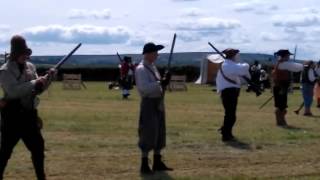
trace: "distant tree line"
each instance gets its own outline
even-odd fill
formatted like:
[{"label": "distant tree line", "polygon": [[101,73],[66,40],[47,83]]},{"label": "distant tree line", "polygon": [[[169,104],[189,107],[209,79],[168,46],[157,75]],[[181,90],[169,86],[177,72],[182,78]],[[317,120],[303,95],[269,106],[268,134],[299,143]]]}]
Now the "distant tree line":
[{"label": "distant tree line", "polygon": [[[63,68],[58,71],[57,80],[61,81],[63,77],[63,74],[81,74],[82,76],[82,80],[85,81],[117,81],[119,77],[119,68],[113,67],[103,67],[99,68],[99,67],[92,68],[92,67],[88,68],[80,67],[72,67],[68,68]],[[180,66],[178,67],[173,67],[172,66],[171,71],[173,75],[186,75],[187,77],[187,81],[190,82],[196,81],[200,73],[200,69],[199,67],[191,66]],[[48,69],[49,68],[43,67],[38,67],[37,70],[39,75],[41,75],[45,74]],[[163,74],[166,68],[162,67],[158,67],[161,74]]]}]

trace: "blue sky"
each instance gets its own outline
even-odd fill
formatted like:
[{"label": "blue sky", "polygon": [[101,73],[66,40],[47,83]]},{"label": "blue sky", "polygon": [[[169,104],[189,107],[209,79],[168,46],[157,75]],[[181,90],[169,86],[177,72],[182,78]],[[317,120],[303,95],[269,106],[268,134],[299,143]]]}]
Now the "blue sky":
[{"label": "blue sky", "polygon": [[313,0],[294,1],[290,0],[226,0],[222,1],[214,0],[121,0],[114,1],[108,0],[54,0],[29,0],[24,2],[17,0],[2,0],[0,15],[0,52],[8,51],[10,37],[14,34],[23,34],[36,55],[58,55],[67,53],[76,43],[81,42],[85,45],[77,53],[82,54],[113,54],[117,51],[121,53],[140,53],[145,42],[151,41],[166,45],[164,52],[168,52],[174,31],[178,36],[175,52],[211,51],[206,42],[210,41],[222,49],[229,47],[239,48],[243,52],[267,53],[271,54],[280,48],[287,48],[293,51],[295,45],[298,45],[297,58],[320,60],[320,43],[320,8],[319,1]]}]

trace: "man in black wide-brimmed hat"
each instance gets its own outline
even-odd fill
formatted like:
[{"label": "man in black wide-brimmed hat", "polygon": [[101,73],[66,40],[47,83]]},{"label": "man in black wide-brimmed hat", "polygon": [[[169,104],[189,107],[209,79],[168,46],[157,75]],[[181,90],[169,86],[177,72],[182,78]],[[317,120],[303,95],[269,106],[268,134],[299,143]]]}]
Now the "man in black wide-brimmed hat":
[{"label": "man in black wide-brimmed hat", "polygon": [[277,58],[277,62],[272,73],[273,79],[273,85],[274,83],[273,91],[275,111],[276,121],[277,126],[283,127],[287,127],[287,122],[285,118],[286,112],[287,114],[286,108],[288,107],[287,103],[287,99],[288,89],[289,88],[291,79],[290,72],[299,72],[303,70],[303,65],[298,63],[290,62],[290,55],[292,55],[289,50],[285,49],[281,49],[274,54]]},{"label": "man in black wide-brimmed hat", "polygon": [[[166,77],[162,79],[154,63],[158,57],[158,51],[165,47],[161,45],[156,45],[153,43],[146,43],[143,49],[143,59],[136,69],[135,72],[136,83],[138,91],[141,97],[140,111],[139,126],[139,142],[138,144],[142,154],[142,159],[140,171],[143,174],[151,174],[155,171],[162,171],[173,170],[167,167],[162,160],[161,151],[166,145],[166,131],[165,116],[164,97],[163,99],[164,90],[162,87],[167,86],[170,80],[170,76],[166,76]],[[153,150],[154,152],[154,158],[152,171],[148,164],[148,153]]]},{"label": "man in black wide-brimmed hat", "polygon": [[[32,156],[32,160],[38,180],[45,180],[44,161],[44,140],[41,133],[41,129],[42,123],[38,116],[36,107],[39,101],[37,96],[45,90],[49,84],[49,80],[45,77],[38,77],[35,66],[28,61],[32,52],[30,48],[27,47],[26,41],[21,35],[14,35],[11,40],[11,49],[9,61],[0,67],[0,83],[4,93],[4,104],[1,110],[1,135],[0,158],[0,180],[2,180],[5,168],[13,150],[18,141],[22,139]],[[52,69],[49,73],[54,73]]]}]

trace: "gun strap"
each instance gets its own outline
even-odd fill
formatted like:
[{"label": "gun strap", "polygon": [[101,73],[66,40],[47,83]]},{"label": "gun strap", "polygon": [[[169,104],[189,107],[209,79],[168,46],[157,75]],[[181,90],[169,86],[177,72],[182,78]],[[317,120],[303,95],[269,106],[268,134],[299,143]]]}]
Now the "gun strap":
[{"label": "gun strap", "polygon": [[156,81],[160,81],[160,80],[155,73],[151,68],[143,64],[144,67],[153,75],[156,80]]},{"label": "gun strap", "polygon": [[222,69],[222,64],[224,63],[221,63],[220,66],[220,70],[221,74],[225,80],[233,84],[237,84],[237,82],[227,77],[224,73]]}]

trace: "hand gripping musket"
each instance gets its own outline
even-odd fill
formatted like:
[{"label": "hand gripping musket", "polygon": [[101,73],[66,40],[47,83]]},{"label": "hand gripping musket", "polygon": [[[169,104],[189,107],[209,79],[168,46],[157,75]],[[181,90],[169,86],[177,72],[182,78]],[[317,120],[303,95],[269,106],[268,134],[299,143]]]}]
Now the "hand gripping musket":
[{"label": "hand gripping musket", "polygon": [[[176,34],[175,32],[172,42],[171,47],[171,48],[168,60],[168,65],[167,63],[166,71],[164,75],[165,78],[168,74],[172,73],[170,71],[171,67],[171,63],[173,58],[173,53],[175,45],[177,35]],[[163,87],[164,93],[167,87]],[[167,85],[169,85],[170,81],[169,81]]]},{"label": "hand gripping musket", "polygon": [[[82,44],[80,42],[72,51],[61,59],[52,69],[57,70],[59,70],[62,65],[75,53]],[[48,73],[45,76],[45,78],[47,78],[49,82],[52,80],[53,76],[52,74]]]},{"label": "hand gripping musket", "polygon": [[[65,56],[55,65],[53,66],[55,67],[49,68],[55,70],[53,71],[59,70],[62,65],[74,54],[74,52],[83,44],[79,43],[70,53]],[[44,86],[48,86],[53,79],[55,75],[56,74],[54,74],[49,70],[47,74],[43,77],[47,79],[47,84]],[[39,102],[36,102],[36,98],[35,98],[37,93],[42,92],[44,90],[43,87],[40,89],[38,89],[34,90],[33,99],[34,102],[33,105],[35,108]],[[42,121],[40,117],[40,120],[38,119],[40,122]]]},{"label": "hand gripping musket", "polygon": [[[260,91],[258,86],[253,83],[249,78],[245,76],[241,76],[248,84],[252,86],[256,94],[256,96],[260,96],[261,95],[261,91]],[[216,52],[217,53],[225,60],[226,58],[223,53],[220,52],[212,43],[208,42],[208,43]]]}]

